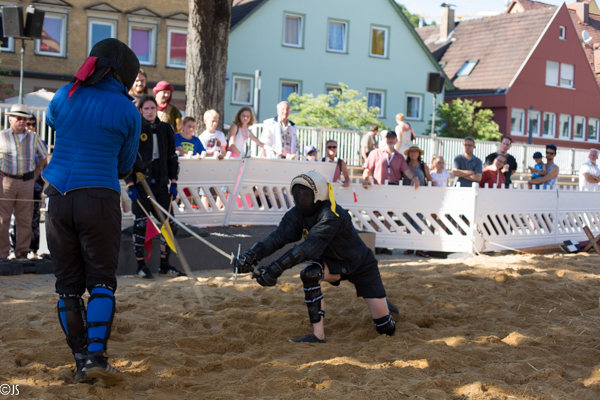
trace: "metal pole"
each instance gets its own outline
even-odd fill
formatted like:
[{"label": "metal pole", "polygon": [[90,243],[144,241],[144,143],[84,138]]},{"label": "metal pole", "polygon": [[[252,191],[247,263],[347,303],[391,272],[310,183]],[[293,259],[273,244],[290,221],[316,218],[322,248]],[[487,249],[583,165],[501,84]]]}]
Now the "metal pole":
[{"label": "metal pole", "polygon": [[19,104],[23,104],[23,91],[24,69],[24,61],[25,45],[25,41],[22,37],[21,40],[21,48],[20,55],[21,53],[20,68],[20,73],[19,94]]},{"label": "metal pole", "polygon": [[433,96],[433,114],[432,118],[431,137],[434,138],[435,136],[435,124],[436,106],[436,93],[434,93]]},{"label": "metal pole", "polygon": [[255,74],[254,96],[254,111],[255,117],[258,122],[259,119],[259,102],[260,98],[261,82],[261,71],[256,69]]}]

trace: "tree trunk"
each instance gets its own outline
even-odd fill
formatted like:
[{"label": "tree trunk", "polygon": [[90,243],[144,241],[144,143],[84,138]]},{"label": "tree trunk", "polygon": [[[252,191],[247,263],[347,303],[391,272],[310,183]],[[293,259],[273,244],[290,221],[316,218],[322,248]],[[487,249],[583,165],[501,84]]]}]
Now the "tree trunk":
[{"label": "tree trunk", "polygon": [[197,119],[199,127],[204,127],[203,120],[203,115],[206,110],[215,109],[220,115],[218,129],[222,130],[224,115],[224,100],[226,76],[228,43],[232,6],[232,0],[189,0],[189,16],[187,42],[186,73],[186,115]]}]

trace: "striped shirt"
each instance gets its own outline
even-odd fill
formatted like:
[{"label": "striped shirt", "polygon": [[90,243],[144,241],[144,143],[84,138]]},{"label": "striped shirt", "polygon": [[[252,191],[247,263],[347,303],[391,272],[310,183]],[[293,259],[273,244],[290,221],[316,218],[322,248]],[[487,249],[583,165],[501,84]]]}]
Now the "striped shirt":
[{"label": "striped shirt", "polygon": [[37,154],[40,160],[46,159],[47,149],[41,138],[36,133],[26,130],[22,140],[20,141],[18,136],[11,128],[0,131],[0,171],[6,174],[20,176],[25,173],[33,171],[36,167],[36,159],[35,155]]}]

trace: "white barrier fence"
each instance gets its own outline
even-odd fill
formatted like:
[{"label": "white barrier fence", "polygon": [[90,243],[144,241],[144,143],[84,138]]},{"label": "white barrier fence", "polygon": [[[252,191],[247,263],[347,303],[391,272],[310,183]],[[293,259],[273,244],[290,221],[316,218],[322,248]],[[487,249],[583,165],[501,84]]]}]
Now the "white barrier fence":
[{"label": "white barrier fence", "polygon": [[[357,229],[376,233],[376,245],[380,247],[453,252],[487,251],[529,247],[559,243],[568,239],[582,241],[587,239],[582,227],[587,225],[595,235],[600,234],[600,191],[590,192],[560,188],[549,190],[530,190],[522,187],[507,189],[491,189],[452,187],[422,187],[416,190],[412,187],[383,185],[366,188],[359,184],[353,184],[347,188],[335,183],[334,190],[337,203],[350,212]],[[180,160],[181,170],[178,183],[180,205],[173,201],[173,210],[178,219],[195,226],[252,225],[277,225],[283,216],[294,205],[288,186],[293,177],[310,170],[316,170],[330,180],[337,164],[294,160],[274,160],[250,158],[245,160],[229,159]],[[123,213],[123,226],[130,226],[133,222],[132,213]],[[125,190],[121,190],[123,201],[130,206]]]}]

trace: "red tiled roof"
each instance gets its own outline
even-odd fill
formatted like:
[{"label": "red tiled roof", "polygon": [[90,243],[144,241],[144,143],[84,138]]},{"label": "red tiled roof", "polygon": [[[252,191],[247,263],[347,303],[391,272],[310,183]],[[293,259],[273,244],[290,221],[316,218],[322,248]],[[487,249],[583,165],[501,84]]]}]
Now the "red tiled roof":
[{"label": "red tiled roof", "polygon": [[[588,23],[584,23],[580,20],[575,11],[569,7],[569,11],[579,38],[589,62],[590,62],[592,68],[595,72],[596,80],[600,86],[600,60],[598,60],[598,65],[594,65],[594,52],[593,48],[594,44],[600,44],[600,16],[592,14],[589,14],[588,19]],[[582,33],[585,29],[587,31],[592,39],[588,44],[583,43],[582,37]]]},{"label": "red tiled roof", "polygon": [[[449,40],[453,41],[438,61],[443,63],[445,72],[459,90],[472,89],[506,89],[516,74],[554,14],[557,7],[544,7],[536,10],[519,13],[502,15],[480,19],[461,21],[450,34]],[[439,27],[430,26],[416,29],[422,39],[432,52],[446,45],[447,41],[436,43],[439,36]],[[478,60],[477,64],[469,76],[456,78],[456,74],[465,62],[471,60]]]},{"label": "red tiled roof", "polygon": [[541,2],[529,0],[515,0],[514,2],[519,4],[523,7],[524,11],[527,11],[539,9],[551,7],[555,7],[552,5]]}]

